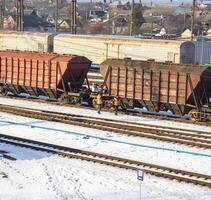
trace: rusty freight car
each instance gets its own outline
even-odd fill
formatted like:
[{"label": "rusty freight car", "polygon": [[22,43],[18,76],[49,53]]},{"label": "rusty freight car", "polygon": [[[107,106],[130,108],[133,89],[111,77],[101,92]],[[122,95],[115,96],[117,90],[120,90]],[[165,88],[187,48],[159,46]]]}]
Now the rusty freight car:
[{"label": "rusty freight car", "polygon": [[80,89],[89,70],[91,63],[87,58],[81,56],[52,54],[46,53],[31,52],[9,51],[0,51],[0,79],[1,91],[12,92],[13,94],[17,94],[26,93],[32,96],[46,96],[52,99],[57,99],[61,97],[61,96],[66,97],[69,93],[79,92],[79,88]]},{"label": "rusty freight car", "polygon": [[109,59],[102,63],[100,67],[101,73],[104,78],[104,83],[108,89],[108,95],[111,96],[119,95],[122,99],[123,103],[126,108],[141,107],[145,107],[150,111],[165,111],[170,110],[174,113],[182,115],[190,113],[193,118],[201,120],[210,117],[211,83],[211,66],[205,67],[205,66],[182,64],[165,63],[150,61],[144,61],[132,60],[129,58],[124,59]]}]

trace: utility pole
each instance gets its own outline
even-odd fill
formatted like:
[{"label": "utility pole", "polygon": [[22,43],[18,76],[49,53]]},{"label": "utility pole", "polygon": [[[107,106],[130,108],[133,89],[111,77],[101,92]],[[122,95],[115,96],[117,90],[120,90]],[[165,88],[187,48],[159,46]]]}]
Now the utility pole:
[{"label": "utility pole", "polygon": [[139,0],[139,3],[142,8],[142,0]]},{"label": "utility pole", "polygon": [[20,31],[24,31],[24,4],[23,1],[25,0],[20,0]]},{"label": "utility pole", "polygon": [[193,0],[192,11],[191,24],[191,41],[193,41],[193,31],[195,23],[195,12],[196,4],[196,0]]},{"label": "utility pole", "polygon": [[1,0],[0,5],[0,29],[3,30],[4,26],[4,19],[5,5],[5,0]]},{"label": "utility pole", "polygon": [[76,4],[77,4],[76,0],[72,0],[71,5],[71,32],[72,34],[76,34],[77,32],[77,24],[76,19],[77,15],[76,10]]},{"label": "utility pole", "polygon": [[24,5],[23,0],[16,0],[17,15],[16,16],[17,31],[21,31],[20,32],[24,31]]},{"label": "utility pole", "polygon": [[59,31],[58,30],[58,3],[59,5],[58,0],[56,0],[55,3],[55,32]]},{"label": "utility pole", "polygon": [[19,24],[19,20],[18,15],[19,5],[18,0],[16,0],[15,5],[16,3],[15,7],[16,5],[16,30],[18,31]]},{"label": "utility pole", "polygon": [[111,15],[108,11],[108,15],[107,26],[107,34],[110,35],[110,24],[111,16],[109,15]]},{"label": "utility pole", "polygon": [[115,23],[115,18],[113,18],[112,23],[112,35],[114,35],[116,31],[115,26],[116,26]]},{"label": "utility pole", "polygon": [[130,36],[134,35],[133,34],[133,25],[134,11],[134,0],[132,0],[131,11],[131,15],[130,28]]}]

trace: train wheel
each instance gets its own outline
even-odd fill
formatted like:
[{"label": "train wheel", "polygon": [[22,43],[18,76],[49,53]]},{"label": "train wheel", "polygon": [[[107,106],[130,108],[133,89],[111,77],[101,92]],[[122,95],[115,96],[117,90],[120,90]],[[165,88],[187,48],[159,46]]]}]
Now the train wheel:
[{"label": "train wheel", "polygon": [[125,103],[121,102],[120,106],[122,110],[122,111],[126,113],[127,111],[127,105]]},{"label": "train wheel", "polygon": [[70,99],[68,95],[63,94],[61,97],[61,102],[65,104],[69,104],[70,103]]},{"label": "train wheel", "polygon": [[81,103],[81,98],[79,97],[74,96],[70,97],[70,103],[76,105],[80,105]]},{"label": "train wheel", "polygon": [[113,106],[113,104],[111,100],[108,100],[104,101],[104,108],[108,110],[110,110]]},{"label": "train wheel", "polygon": [[193,110],[192,110],[189,112],[190,118],[192,121],[203,121],[204,122],[209,120],[209,114],[205,112],[201,112],[195,109]]},{"label": "train wheel", "polygon": [[160,103],[159,107],[159,111],[167,111],[169,109],[167,109],[165,104],[161,103]]},{"label": "train wheel", "polygon": [[7,96],[8,95],[8,91],[7,90],[4,86],[0,86],[0,95],[3,96]]},{"label": "train wheel", "polygon": [[81,98],[77,96],[73,96],[63,95],[61,99],[62,102],[66,104],[80,105],[81,103]]}]

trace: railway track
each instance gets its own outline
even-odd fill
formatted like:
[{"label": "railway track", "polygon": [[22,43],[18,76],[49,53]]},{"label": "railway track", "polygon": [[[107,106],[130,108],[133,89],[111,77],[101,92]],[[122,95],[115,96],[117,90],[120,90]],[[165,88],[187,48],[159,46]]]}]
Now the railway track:
[{"label": "railway track", "polygon": [[112,132],[128,135],[128,136],[143,137],[175,143],[193,146],[194,147],[198,147],[202,148],[211,149],[211,132],[199,131],[184,129],[174,128],[162,126],[154,125],[149,125],[138,123],[134,123],[116,120],[98,118],[94,117],[86,117],[86,116],[70,114],[57,112],[43,110],[35,109],[4,105],[0,105],[0,111],[22,116],[44,120],[53,121],[74,125],[91,128]]},{"label": "railway track", "polygon": [[182,181],[188,183],[192,183],[197,185],[206,186],[211,188],[211,176],[203,174],[181,170],[149,163],[117,157],[109,155],[93,152],[62,146],[27,139],[0,134],[0,142],[21,147],[33,149],[38,151],[42,151],[73,159],[78,159],[96,163],[108,165],[110,166],[133,170],[144,169],[147,174],[153,175],[158,177],[167,178],[173,180]]},{"label": "railway track", "polygon": [[[196,121],[192,121],[187,118],[179,117],[181,116],[170,115],[166,115],[159,113],[142,112],[132,111],[128,111],[123,113],[126,115],[135,116],[137,117],[150,118],[162,120],[172,121],[176,122],[180,122],[189,124],[200,125],[211,127],[211,121],[203,122]],[[97,110],[94,108],[85,106],[77,105],[65,104],[61,102],[57,101],[42,99],[33,98],[29,97],[29,98],[24,97],[6,96],[2,96],[4,98],[15,99],[19,100],[28,101],[39,103],[43,103],[52,105],[56,105],[68,107],[76,107],[80,108],[83,107],[84,109],[95,110]],[[113,111],[106,109],[101,109],[104,111],[109,112],[113,112]],[[0,97],[1,98],[1,94]]]},{"label": "railway track", "polygon": [[[7,154],[10,152],[2,151],[0,149],[0,157],[1,157],[11,160],[17,160],[15,158]],[[0,174],[1,176],[1,172]]]}]

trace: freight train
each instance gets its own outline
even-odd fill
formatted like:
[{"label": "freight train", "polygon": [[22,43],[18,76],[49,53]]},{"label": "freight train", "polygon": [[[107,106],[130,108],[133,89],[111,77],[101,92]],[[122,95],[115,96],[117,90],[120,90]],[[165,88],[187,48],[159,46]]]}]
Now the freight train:
[{"label": "freight train", "polygon": [[211,63],[211,41],[186,41],[168,40],[148,39],[136,38],[132,37],[100,35],[76,35],[57,33],[46,33],[24,32],[14,32],[0,31],[0,50],[5,50],[10,49],[10,50],[33,51],[64,54],[73,54],[87,57],[91,60],[93,64],[100,64],[105,60],[111,58],[124,59],[122,58],[129,57],[133,59],[143,60],[154,59],[161,62],[170,61],[174,63],[192,63],[190,64],[199,63]]},{"label": "freight train", "polygon": [[113,96],[118,95],[122,100],[124,107],[128,108],[141,107],[139,108],[145,107],[149,111],[172,111],[172,113],[181,115],[190,114],[191,118],[202,121],[203,120],[211,119],[211,65],[206,66],[185,64],[175,64],[167,62],[166,63],[150,61],[131,60],[129,57],[124,59],[108,59],[101,64],[100,71],[104,78],[104,83],[107,87],[108,92],[108,96]]},{"label": "freight train", "polygon": [[[206,66],[185,64],[174,64],[169,62],[165,63],[161,62],[133,60],[129,57],[124,59],[106,59],[100,66],[100,70],[104,80],[102,87],[104,90],[104,98],[107,105],[111,105],[111,101],[115,95],[120,96],[122,103],[121,105],[123,109],[138,107],[145,107],[150,111],[165,111],[170,110],[174,113],[182,115],[186,114],[190,114],[192,118],[199,120],[206,120],[211,117],[211,65]],[[89,105],[92,105],[94,96],[89,89],[82,86],[91,65],[91,61],[85,57],[70,55],[64,55],[49,53],[10,51],[0,51],[0,89],[2,93],[12,93],[17,96],[22,93],[26,93],[31,96],[46,96],[50,99],[55,99],[72,104],[77,104],[85,100]],[[86,84],[89,85],[88,79]]]},{"label": "freight train", "polygon": [[37,97],[44,96],[50,99],[59,99],[64,102],[69,103],[75,104],[80,102],[82,98],[89,101],[89,97],[90,93],[87,89],[82,87],[83,82],[87,78],[87,74],[89,70],[91,65],[91,61],[85,57],[72,55],[64,55],[44,53],[32,52],[8,51],[0,51],[0,91],[3,93],[11,93],[15,95],[26,94],[30,96]]}]

